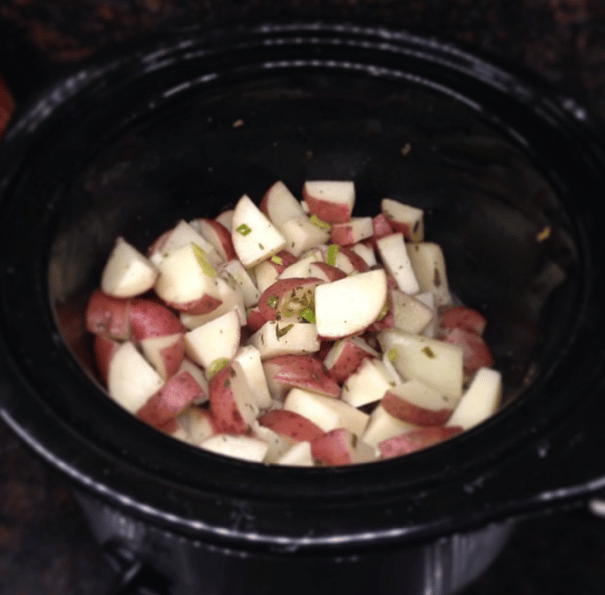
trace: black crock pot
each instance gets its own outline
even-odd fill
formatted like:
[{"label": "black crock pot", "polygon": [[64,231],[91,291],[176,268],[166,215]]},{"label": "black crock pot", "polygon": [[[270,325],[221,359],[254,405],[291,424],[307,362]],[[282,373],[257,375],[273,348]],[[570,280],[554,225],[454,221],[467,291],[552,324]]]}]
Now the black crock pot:
[{"label": "black crock pot", "polygon": [[[19,111],[0,148],[0,350],[2,419],[34,450],[71,479],[98,537],[173,584],[172,591],[212,594],[307,592],[310,588],[336,594],[367,589],[384,594],[453,593],[474,578],[495,558],[519,516],[579,505],[604,486],[605,347],[603,302],[605,156],[593,121],[581,106],[539,81],[448,43],[383,28],[299,22],[186,32],[92,62],[48,88]],[[425,208],[427,235],[444,247],[453,291],[464,303],[483,310],[489,321],[487,336],[506,384],[502,411],[481,425],[441,445],[407,457],[348,468],[295,469],[245,463],[198,450],[153,431],[112,403],[96,380],[83,327],[83,307],[117,234],[142,248],[179,218],[216,215],[246,192],[256,200],[276,178],[297,190],[306,178],[353,178],[358,191],[358,213],[374,214],[385,195]]]}]

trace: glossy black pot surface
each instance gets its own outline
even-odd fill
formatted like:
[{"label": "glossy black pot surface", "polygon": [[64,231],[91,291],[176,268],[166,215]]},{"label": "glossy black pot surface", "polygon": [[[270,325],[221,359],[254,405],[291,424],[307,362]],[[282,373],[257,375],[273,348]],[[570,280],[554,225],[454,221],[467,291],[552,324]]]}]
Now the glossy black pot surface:
[{"label": "glossy black pot surface", "polygon": [[[264,557],[377,555],[481,528],[524,514],[577,503],[605,485],[603,418],[605,403],[604,281],[605,236],[602,230],[605,159],[589,114],[545,85],[446,43],[385,29],[323,24],[294,24],[187,33],[93,63],[45,91],[21,111],[8,133],[0,154],[0,240],[3,257],[0,273],[0,357],[4,375],[0,406],[1,417],[40,454],[73,479],[79,490],[138,520],[210,548]],[[484,311],[489,321],[487,336],[505,380],[504,407],[496,417],[444,444],[400,459],[347,468],[297,469],[249,464],[202,452],[159,434],[120,409],[94,380],[88,340],[82,329],[83,306],[117,234],[142,248],[179,218],[216,215],[246,192],[256,200],[278,178],[297,192],[306,178],[353,178],[358,191],[357,213],[376,214],[381,197],[388,196],[425,208],[427,236],[444,247],[452,288],[461,301]]]}]

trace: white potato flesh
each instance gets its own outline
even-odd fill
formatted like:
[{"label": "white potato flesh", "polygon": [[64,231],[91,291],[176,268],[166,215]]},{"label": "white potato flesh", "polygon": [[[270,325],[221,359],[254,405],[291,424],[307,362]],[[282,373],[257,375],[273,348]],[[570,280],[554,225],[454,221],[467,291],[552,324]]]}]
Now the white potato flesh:
[{"label": "white potato flesh", "polygon": [[256,286],[260,294],[274,283],[277,281],[279,273],[277,267],[271,262],[270,258],[259,263],[253,267],[254,274],[256,282]]},{"label": "white potato flesh", "polygon": [[277,460],[290,450],[294,443],[291,439],[289,439],[266,427],[262,426],[257,422],[255,420],[252,425],[254,436],[264,441],[268,444],[268,449],[265,455],[263,462],[272,464],[277,462]]},{"label": "white potato flesh", "polygon": [[102,272],[101,287],[103,292],[114,297],[125,298],[133,297],[142,294],[153,287],[159,273],[155,264],[122,238],[118,237]]},{"label": "white potato flesh", "polygon": [[160,266],[164,259],[175,251],[183,247],[194,243],[202,249],[213,266],[220,264],[223,260],[212,244],[199,234],[194,227],[184,220],[180,220],[168,235],[160,247],[150,255],[150,259],[156,266]]},{"label": "white potato flesh", "polygon": [[394,324],[394,328],[413,334],[421,334],[424,330],[434,318],[435,314],[434,310],[415,297],[398,290],[391,290],[392,311]]},{"label": "white potato flesh", "polygon": [[261,204],[265,212],[273,224],[279,228],[287,221],[305,214],[301,204],[282,181],[277,181],[268,190],[262,200]]},{"label": "white potato flesh", "polygon": [[245,435],[217,434],[201,442],[199,446],[204,449],[221,455],[239,459],[251,462],[262,462],[270,446],[263,440]]},{"label": "white potato flesh", "polygon": [[[146,337],[140,341],[140,347],[146,359],[156,370],[165,381],[168,375],[167,365],[172,358],[176,364],[177,358],[183,359],[182,340],[183,333],[179,333],[181,332],[157,337]],[[178,362],[179,366],[183,362]]]},{"label": "white potato flesh", "polygon": [[419,428],[419,426],[400,420],[390,414],[379,404],[371,414],[368,424],[361,438],[366,444],[376,448],[380,442],[387,439]]},{"label": "white potato flesh", "polygon": [[330,230],[316,225],[306,214],[302,214],[297,217],[284,222],[279,228],[287,242],[286,249],[297,257],[307,250],[316,246],[327,242],[330,237]]},{"label": "white potato flesh", "polygon": [[310,442],[306,441],[302,441],[292,446],[288,451],[275,461],[277,465],[310,467],[314,466],[314,463],[312,455]]},{"label": "white potato flesh", "polygon": [[432,338],[437,337],[439,329],[439,318],[436,307],[434,294],[431,292],[422,292],[415,295],[414,298],[422,303],[430,309],[433,315],[431,320],[420,334]]},{"label": "white potato flesh", "polygon": [[241,334],[241,329],[239,316],[235,310],[231,310],[223,315],[192,330],[185,334],[185,347],[187,356],[196,363],[207,369],[216,360],[224,359],[231,361],[239,349]]},{"label": "white potato flesh", "polygon": [[320,250],[312,250],[311,252],[301,257],[294,263],[285,268],[278,276],[278,279],[297,278],[303,278],[316,276],[314,273],[313,269],[310,265],[315,262],[323,262],[323,257]]},{"label": "white potato flesh", "polygon": [[382,263],[391,276],[395,279],[398,287],[401,291],[411,295],[418,293],[421,290],[405,246],[404,236],[400,233],[395,233],[381,238],[377,240],[376,244]]},{"label": "white potato flesh", "polygon": [[361,436],[369,420],[369,415],[341,400],[317,394],[302,389],[294,388],[288,394],[284,402],[283,408],[298,413],[311,420],[324,431],[328,431],[338,428],[346,428],[358,436]]},{"label": "white potato flesh", "polygon": [[407,243],[406,248],[414,271],[420,287],[420,292],[432,292],[435,297],[435,303],[437,307],[452,304],[452,299],[449,288],[446,266],[444,256],[441,248],[438,244],[429,242],[420,242],[416,243]]},{"label": "white potato flesh", "polygon": [[442,341],[408,333],[394,329],[382,330],[378,335],[378,339],[383,351],[393,362],[394,366],[404,379],[409,380],[416,378],[451,397],[458,399],[462,395],[463,373],[463,353],[462,348]]},{"label": "white potato flesh", "polygon": [[177,418],[178,422],[188,434],[193,444],[198,445],[203,441],[215,434],[214,426],[211,420],[211,415],[208,411],[195,407],[191,407],[180,414]]},{"label": "white potato flesh", "polygon": [[502,391],[502,378],[500,372],[486,367],[479,369],[475,375],[471,384],[465,392],[447,423],[448,426],[460,426],[466,430],[484,421],[498,410]]},{"label": "white potato flesh", "polygon": [[107,386],[110,396],[125,409],[132,413],[136,413],[146,402],[149,398],[162,387],[164,381],[149,362],[141,355],[132,342],[126,341],[115,351],[109,365]]},{"label": "white potato flesh", "polygon": [[260,351],[255,346],[241,346],[233,359],[240,364],[244,372],[246,379],[255,398],[257,404],[260,409],[267,409],[271,406],[272,401],[262,363]]},{"label": "white potato flesh", "polygon": [[219,299],[219,289],[215,270],[212,265],[202,267],[199,261],[193,244],[187,244],[175,250],[165,257],[158,266],[160,273],[155,284],[155,290],[159,297],[167,302],[178,303],[186,303],[200,299],[206,295]]},{"label": "white potato flesh", "polygon": [[387,390],[394,388],[395,384],[392,379],[383,362],[377,359],[365,359],[356,372],[350,375],[343,385],[341,398],[345,402],[355,407],[359,407],[379,400],[383,397]]},{"label": "white potato flesh", "polygon": [[240,287],[243,295],[245,309],[256,305],[260,296],[259,290],[256,286],[250,275],[243,266],[239,260],[234,259],[227,262],[219,268],[219,276],[225,279],[229,282],[232,280]]},{"label": "white potato flesh", "polygon": [[367,264],[370,268],[377,265],[377,261],[375,253],[373,248],[363,243],[357,243],[350,247],[354,252],[360,256]]},{"label": "white potato flesh", "polygon": [[424,237],[423,210],[413,206],[404,204],[389,198],[386,198],[381,201],[381,211],[386,215],[388,219],[397,224],[404,226],[409,230],[407,237],[409,237],[410,241],[417,242],[423,241]]},{"label": "white potato flesh", "polygon": [[238,201],[234,210],[232,226],[232,238],[235,251],[240,261],[245,268],[253,266],[283,249],[286,245],[286,239],[264,214],[260,210],[248,196],[244,195]]},{"label": "white potato flesh", "polygon": [[320,345],[316,325],[309,323],[287,323],[276,321],[267,321],[247,342],[258,349],[262,359],[289,354],[309,354],[319,351]]},{"label": "white potato flesh", "polygon": [[387,280],[385,271],[381,268],[349,276],[340,280],[320,285],[315,289],[315,311],[317,331],[321,337],[334,339],[357,333],[364,330],[367,326],[376,321],[382,310],[387,298]]},{"label": "white potato flesh", "polygon": [[453,398],[417,379],[412,379],[390,390],[390,392],[409,403],[421,408],[434,411],[449,409],[453,410],[459,400]]}]

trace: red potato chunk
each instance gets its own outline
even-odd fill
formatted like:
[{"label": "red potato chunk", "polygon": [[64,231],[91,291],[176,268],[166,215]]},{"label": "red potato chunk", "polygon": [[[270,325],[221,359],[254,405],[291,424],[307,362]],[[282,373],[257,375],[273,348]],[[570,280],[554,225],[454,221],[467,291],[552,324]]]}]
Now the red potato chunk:
[{"label": "red potato chunk", "polygon": [[102,334],[117,340],[127,340],[130,336],[130,312],[131,300],[124,298],[117,298],[106,294],[100,290],[95,290],[90,297],[87,306],[85,315],[86,321],[86,329],[90,332],[96,334]]},{"label": "red potato chunk", "polygon": [[379,357],[378,351],[373,349],[362,339],[358,337],[346,337],[346,338],[336,341],[324,358],[324,364],[334,379],[340,384],[344,383],[350,375],[356,372],[365,358]]},{"label": "red potato chunk", "polygon": [[477,310],[463,306],[453,306],[445,310],[441,313],[439,322],[442,329],[450,329],[457,328],[477,334],[482,335],[485,329],[487,322],[486,318]]},{"label": "red potato chunk", "polygon": [[259,330],[268,320],[262,315],[258,306],[250,308],[247,312],[247,326],[250,331],[255,332]]},{"label": "red potato chunk", "polygon": [[306,278],[291,278],[278,280],[266,289],[260,296],[258,306],[260,314],[268,321],[281,320],[291,322],[302,322],[304,319],[302,315],[304,311],[309,309],[314,310],[314,295],[316,287],[324,283],[321,279],[312,277]]},{"label": "red potato chunk", "polygon": [[337,281],[346,277],[346,273],[340,269],[324,262],[312,262],[309,267],[313,276],[324,280],[327,282]]},{"label": "red potato chunk", "polygon": [[379,443],[380,458],[387,459],[409,454],[429,447],[437,444],[455,436],[462,432],[463,428],[459,426],[440,426],[436,427],[427,427],[411,431],[385,440]]},{"label": "red potato chunk", "polygon": [[438,426],[445,424],[451,416],[453,411],[452,407],[444,407],[440,409],[432,409],[418,405],[409,401],[392,391],[387,391],[381,400],[381,404],[388,413],[399,420],[425,427]]},{"label": "red potato chunk", "polygon": [[213,219],[205,218],[199,218],[190,222],[191,226],[199,232],[201,236],[209,242],[213,246],[224,261],[228,261],[236,258],[236,255],[232,240],[231,233],[222,223]]},{"label": "red potato chunk", "polygon": [[242,366],[236,362],[232,362],[214,374],[209,383],[209,394],[210,406],[218,433],[237,434],[244,434],[248,432],[259,411],[255,398],[247,382]]},{"label": "red potato chunk", "polygon": [[339,466],[367,462],[374,459],[373,449],[369,446],[358,440],[357,436],[347,429],[343,428],[337,428],[327,432],[311,441],[311,450],[312,456],[316,464],[320,466]]},{"label": "red potato chunk", "polygon": [[281,435],[292,439],[298,442],[303,441],[311,441],[325,433],[317,425],[307,418],[295,412],[282,409],[276,409],[268,412],[259,417],[258,421],[260,425],[268,428]]},{"label": "red potato chunk", "polygon": [[473,374],[482,367],[492,367],[494,364],[494,358],[487,344],[481,336],[475,333],[459,328],[453,328],[446,331],[442,338],[444,342],[459,346],[463,351],[463,369],[466,374]]},{"label": "red potato chunk", "polygon": [[195,400],[204,397],[204,390],[189,372],[183,371],[169,378],[159,391],[149,398],[145,404],[136,413],[138,418],[156,428],[160,428],[175,418],[181,413]]},{"label": "red potato chunk", "polygon": [[155,301],[143,298],[136,298],[131,300],[131,306],[129,312],[129,318],[131,329],[132,337],[135,342],[139,342],[146,338],[159,337],[184,332],[185,328],[178,317],[166,306]]},{"label": "red potato chunk", "polygon": [[290,388],[300,388],[336,398],[340,393],[340,386],[328,372],[323,363],[315,357],[306,355],[283,355],[267,359],[264,363],[265,372],[270,378],[271,382],[281,387],[281,393]]},{"label": "red potato chunk", "polygon": [[344,223],[350,220],[352,211],[355,201],[355,191],[353,182],[347,181],[308,181],[304,184],[302,193],[303,199],[308,206],[310,215],[315,215],[321,220],[328,223]]},{"label": "red potato chunk", "polygon": [[99,334],[93,338],[93,350],[95,362],[101,379],[104,384],[107,384],[110,363],[115,353],[121,344],[121,343],[103,335]]},{"label": "red potato chunk", "polygon": [[390,224],[389,220],[384,213],[381,213],[373,218],[373,231],[372,242],[374,245],[376,240],[381,238],[392,234],[395,232],[394,228]]}]

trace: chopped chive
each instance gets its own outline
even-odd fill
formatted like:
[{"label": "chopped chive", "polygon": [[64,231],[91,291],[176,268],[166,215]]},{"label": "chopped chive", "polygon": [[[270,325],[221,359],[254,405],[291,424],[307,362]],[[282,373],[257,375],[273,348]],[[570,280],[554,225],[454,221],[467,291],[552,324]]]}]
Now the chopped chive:
[{"label": "chopped chive", "polygon": [[386,300],[378,316],[377,321],[379,321],[383,320],[386,316],[389,310],[389,302],[390,301]]},{"label": "chopped chive", "polygon": [[273,255],[271,258],[271,261],[278,265],[283,265],[283,258],[277,255]]},{"label": "chopped chive", "polygon": [[320,219],[315,215],[312,215],[310,218],[311,223],[322,229],[326,229],[330,230],[331,226],[330,224]]},{"label": "chopped chive", "polygon": [[216,271],[212,265],[208,260],[206,255],[203,249],[198,245],[193,242],[191,244],[195,256],[205,275],[214,279],[217,275]]},{"label": "chopped chive", "polygon": [[266,302],[268,307],[272,309],[275,309],[279,303],[279,299],[277,295],[271,295],[267,298]]},{"label": "chopped chive", "polygon": [[314,311],[310,308],[305,308],[301,313],[301,317],[305,320],[310,323],[315,323],[316,319]]},{"label": "chopped chive", "polygon": [[221,369],[228,365],[229,361],[227,358],[220,358],[213,361],[206,369],[206,376],[208,380],[212,379]]},{"label": "chopped chive", "polygon": [[398,350],[393,347],[388,350],[387,355],[388,360],[393,361],[395,361],[398,357]]},{"label": "chopped chive", "polygon": [[295,325],[292,323],[280,329],[276,324],[276,338],[279,339],[289,332],[293,327]]},{"label": "chopped chive", "polygon": [[335,266],[336,262],[336,258],[339,250],[339,246],[336,244],[330,244],[328,248],[327,256],[326,261],[328,265]]},{"label": "chopped chive", "polygon": [[428,357],[432,359],[436,357],[436,355],[433,351],[429,346],[425,346],[422,350],[423,353]]},{"label": "chopped chive", "polygon": [[252,230],[251,229],[247,224],[243,223],[237,227],[236,230],[239,233],[244,236],[248,235]]}]

